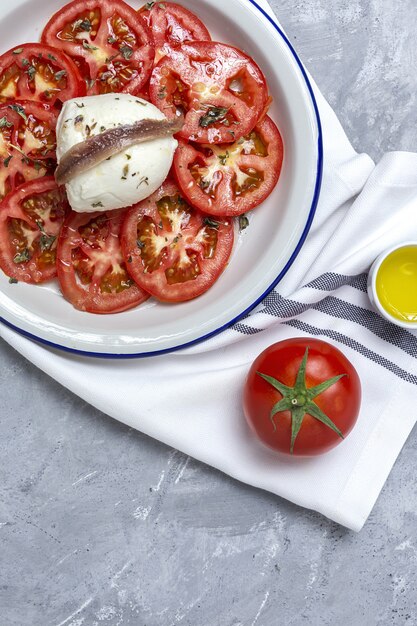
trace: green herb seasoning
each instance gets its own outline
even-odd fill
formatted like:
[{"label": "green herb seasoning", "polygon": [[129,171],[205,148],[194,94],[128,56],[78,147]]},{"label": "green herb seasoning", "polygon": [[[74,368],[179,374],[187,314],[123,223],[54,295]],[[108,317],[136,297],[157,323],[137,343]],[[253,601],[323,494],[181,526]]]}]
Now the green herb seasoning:
[{"label": "green herb seasoning", "polygon": [[199,126],[204,128],[218,122],[224,122],[229,109],[224,107],[209,106],[206,113],[200,118],[199,122]]},{"label": "green herb seasoning", "polygon": [[30,254],[28,248],[25,248],[22,252],[18,253],[14,256],[13,261],[15,264],[26,263],[30,260]]},{"label": "green herb seasoning", "polygon": [[124,58],[125,60],[129,60],[132,56],[134,51],[133,50],[130,46],[125,45],[120,48],[120,52]]},{"label": "green herb seasoning", "polygon": [[61,70],[55,73],[55,79],[58,83],[63,78],[66,76],[66,72],[65,70]]},{"label": "green herb seasoning", "polygon": [[30,80],[34,80],[33,79],[36,73],[36,68],[32,65],[30,65],[27,70],[27,74],[28,74]]},{"label": "green herb seasoning", "polygon": [[85,32],[90,32],[92,28],[92,24],[91,22],[88,18],[84,18],[86,19],[80,21],[79,25],[79,29]]},{"label": "green herb seasoning", "polygon": [[241,215],[240,217],[239,215],[239,230],[242,231],[246,229],[249,225],[249,221],[247,217],[245,215]]},{"label": "green herb seasoning", "polygon": [[8,107],[16,112],[26,121],[27,121],[27,117],[24,109],[21,105],[15,104],[11,104],[13,105],[8,105]]},{"label": "green herb seasoning", "polygon": [[9,128],[13,126],[13,124],[9,122],[5,116],[0,119],[0,128]]},{"label": "green herb seasoning", "polygon": [[85,41],[83,41],[83,44],[82,44],[85,49],[93,51],[98,50],[98,48],[97,47],[92,45]]},{"label": "green herb seasoning", "polygon": [[209,217],[205,217],[203,221],[203,223],[204,225],[214,229],[218,230],[221,223]]},{"label": "green herb seasoning", "polygon": [[52,247],[56,240],[56,236],[50,235],[49,235],[45,232],[44,227],[41,221],[36,221],[36,223],[38,227],[42,234],[40,240],[40,248],[42,252],[51,250]]},{"label": "green herb seasoning", "polygon": [[221,155],[218,155],[218,158],[221,164],[221,165],[225,166],[229,157],[230,156],[228,151],[226,151],[225,154]]},{"label": "green herb seasoning", "polygon": [[138,189],[143,183],[149,186],[149,178],[144,176],[145,177],[142,177],[137,186]]}]

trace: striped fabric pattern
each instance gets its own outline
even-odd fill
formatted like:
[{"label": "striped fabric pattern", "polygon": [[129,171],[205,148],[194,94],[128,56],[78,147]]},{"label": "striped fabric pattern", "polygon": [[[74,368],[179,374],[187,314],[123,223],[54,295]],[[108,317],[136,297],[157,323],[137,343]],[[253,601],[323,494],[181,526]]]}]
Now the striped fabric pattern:
[{"label": "striped fabric pattern", "polygon": [[[297,299],[283,297],[276,289],[268,294],[255,314],[247,316],[245,320],[234,325],[232,330],[245,335],[252,335],[260,332],[271,323],[268,317],[312,336],[333,340],[354,350],[370,361],[379,365],[400,378],[414,385],[417,385],[417,374],[407,371],[405,362],[409,356],[417,360],[417,338],[414,334],[387,321],[371,309],[367,295],[367,273],[349,276],[332,273],[326,273],[304,285],[298,293]],[[355,326],[359,326],[383,341],[399,349],[395,361],[371,349],[355,338]],[[332,330],[332,318],[349,323],[344,332]],[[314,323],[308,320],[308,312],[316,312]],[[311,298],[311,292],[318,294],[319,299]],[[381,343],[381,352],[384,351],[384,343]],[[401,352],[405,353],[402,359]]]}]

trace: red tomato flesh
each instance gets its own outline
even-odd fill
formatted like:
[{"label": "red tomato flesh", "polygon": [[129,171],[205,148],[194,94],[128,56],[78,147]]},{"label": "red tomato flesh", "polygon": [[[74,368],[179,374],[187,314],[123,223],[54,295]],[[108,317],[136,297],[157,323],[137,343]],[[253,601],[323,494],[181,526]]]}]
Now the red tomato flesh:
[{"label": "red tomato flesh", "polygon": [[28,283],[41,283],[56,277],[56,252],[58,237],[65,216],[69,209],[64,190],[57,187],[52,177],[45,177],[23,184],[7,196],[0,205],[0,268],[12,279]]},{"label": "red tomato flesh", "polygon": [[253,129],[266,105],[268,97],[267,86],[262,72],[253,60],[237,48],[224,44],[212,42],[189,42],[177,47],[171,47],[153,70],[150,83],[150,100],[170,119],[181,113],[185,113],[185,124],[178,136],[184,139],[206,144],[232,143],[248,133]]},{"label": "red tomato flesh", "polygon": [[172,46],[179,45],[185,42],[194,41],[210,41],[211,39],[209,32],[201,20],[193,13],[184,7],[172,2],[149,2],[142,7],[139,11],[139,15],[145,22],[152,32],[153,37],[156,49],[156,63],[165,53],[165,48],[166,44]]},{"label": "red tomato flesh", "polygon": [[152,71],[154,56],[154,46],[151,32],[142,19],[138,19],[137,12],[122,0],[74,0],[55,13],[46,25],[42,34],[42,41],[50,45],[60,48],[76,62],[87,85],[88,95],[116,92],[136,94],[144,87]]},{"label": "red tomato flesh", "polygon": [[131,208],[127,213],[122,232],[122,247],[125,260],[128,264],[129,270],[137,284],[160,300],[168,302],[186,301],[196,297],[207,291],[224,270],[232,250],[234,237],[233,225],[231,220],[212,221],[203,214],[188,205],[173,182],[166,181],[159,190],[147,199]]},{"label": "red tomato flesh", "polygon": [[8,193],[24,182],[52,174],[56,166],[55,156],[56,144],[56,137],[55,130],[58,113],[48,105],[27,101],[9,101],[9,103],[0,107],[0,201]]},{"label": "red tomato flesh", "polygon": [[63,227],[59,241],[57,266],[59,283],[64,296],[79,310],[100,314],[118,313],[139,305],[150,296],[137,286],[129,275],[122,256],[119,235],[124,214],[123,210],[108,212],[82,214],[71,212]]},{"label": "red tomato flesh", "polygon": [[258,206],[273,190],[279,179],[283,158],[283,145],[281,136],[275,124],[269,117],[265,117],[249,134],[230,145],[215,145],[191,144],[181,141],[174,157],[174,171],[179,185],[186,199],[195,206],[206,213],[213,215],[238,216]]},{"label": "red tomato flesh", "polygon": [[41,102],[51,106],[58,102],[62,102],[85,94],[85,86],[75,65],[72,60],[59,50],[43,44],[33,43],[28,43],[17,46],[0,56],[0,99],[31,100]]}]

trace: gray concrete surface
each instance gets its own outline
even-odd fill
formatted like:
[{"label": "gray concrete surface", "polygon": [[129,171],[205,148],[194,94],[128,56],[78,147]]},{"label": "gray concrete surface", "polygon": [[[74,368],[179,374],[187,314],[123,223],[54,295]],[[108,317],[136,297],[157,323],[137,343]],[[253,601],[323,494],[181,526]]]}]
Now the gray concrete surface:
[{"label": "gray concrete surface", "polygon": [[[379,626],[417,624],[417,520],[416,469],[417,435],[413,431],[364,529],[358,536],[317,515],[275,497],[240,484],[104,416],[50,380],[3,343],[0,343],[0,626],[173,626],[177,624],[191,626]],[[356,148],[378,159],[387,149],[417,149],[417,42],[415,33],[417,3],[413,0],[275,0],[271,3],[311,73],[336,110]]]}]

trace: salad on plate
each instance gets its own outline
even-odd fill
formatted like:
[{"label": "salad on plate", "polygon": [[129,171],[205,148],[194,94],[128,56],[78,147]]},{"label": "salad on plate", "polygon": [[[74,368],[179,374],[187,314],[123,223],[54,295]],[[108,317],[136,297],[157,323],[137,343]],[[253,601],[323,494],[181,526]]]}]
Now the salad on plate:
[{"label": "salad on plate", "polygon": [[63,296],[78,310],[99,314],[117,313],[138,306],[152,296],[162,302],[182,302],[198,297],[210,288],[232,259],[235,231],[248,225],[247,213],[260,206],[278,183],[283,159],[283,143],[278,128],[267,112],[271,101],[263,71],[245,52],[226,43],[213,41],[204,23],[188,9],[172,2],[148,2],[138,12],[122,0],[74,0],[52,15],[43,30],[40,43],[23,43],[0,55],[0,268],[12,282],[38,284],[57,279]]}]

